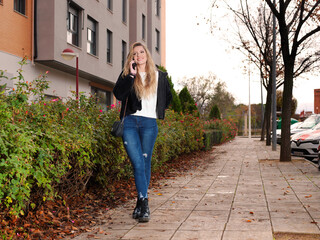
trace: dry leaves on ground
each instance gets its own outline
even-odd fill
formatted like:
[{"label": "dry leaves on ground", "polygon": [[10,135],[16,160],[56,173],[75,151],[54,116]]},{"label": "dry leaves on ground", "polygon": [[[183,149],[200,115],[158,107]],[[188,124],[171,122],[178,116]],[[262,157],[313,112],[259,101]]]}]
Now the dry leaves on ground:
[{"label": "dry leaves on ground", "polygon": [[[130,179],[125,181],[115,181],[106,194],[106,190],[95,188],[92,186],[85,192],[76,197],[71,198],[57,199],[54,201],[48,201],[37,209],[30,211],[22,218],[9,218],[0,212],[0,236],[3,239],[62,239],[66,237],[71,238],[84,232],[91,232],[94,226],[102,224],[106,221],[106,217],[111,212],[113,208],[128,201],[136,196],[135,190],[134,179]],[[182,156],[165,164],[162,168],[167,170],[153,173],[150,188],[162,188],[159,180],[166,178],[173,178],[180,175],[186,174],[188,170],[204,167],[211,152],[201,151]]]}]

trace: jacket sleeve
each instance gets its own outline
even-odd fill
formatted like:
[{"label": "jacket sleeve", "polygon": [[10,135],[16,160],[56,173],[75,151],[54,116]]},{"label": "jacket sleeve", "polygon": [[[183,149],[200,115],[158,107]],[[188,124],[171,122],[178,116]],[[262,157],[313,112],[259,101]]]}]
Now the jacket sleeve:
[{"label": "jacket sleeve", "polygon": [[128,75],[123,77],[121,72],[120,76],[119,76],[115,86],[113,90],[113,93],[118,100],[123,101],[128,97],[132,88],[134,82],[134,78]]},{"label": "jacket sleeve", "polygon": [[166,101],[165,106],[166,110],[168,108],[170,104],[172,99],[172,95],[170,85],[168,79],[168,77],[167,74],[165,78],[166,82],[165,80],[166,84]]}]

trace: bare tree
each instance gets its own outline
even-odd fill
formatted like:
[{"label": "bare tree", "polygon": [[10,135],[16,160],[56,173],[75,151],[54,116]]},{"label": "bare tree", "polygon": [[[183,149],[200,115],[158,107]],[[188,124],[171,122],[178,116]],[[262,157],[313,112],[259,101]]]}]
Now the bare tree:
[{"label": "bare tree", "polygon": [[[272,12],[266,8],[266,4],[260,4],[255,11],[250,8],[247,0],[240,0],[240,9],[236,10],[228,5],[229,9],[236,15],[236,22],[238,29],[237,33],[239,40],[239,44],[238,49],[246,55],[249,55],[249,59],[259,70],[261,79],[264,87],[267,91],[265,112],[264,116],[263,125],[261,132],[261,140],[264,140],[264,136],[266,133],[266,145],[271,145],[271,107],[272,85],[272,31]],[[276,58],[278,68],[276,72],[277,80],[276,88],[280,87],[283,83],[282,72],[283,65],[281,62],[281,51],[278,51]]]},{"label": "bare tree", "polygon": [[213,96],[214,92],[214,84],[216,80],[216,76],[212,73],[209,73],[208,76],[201,76],[189,78],[185,77],[181,80],[179,81],[179,85],[186,86],[191,95],[195,101],[202,116],[203,115],[204,115],[209,102]]},{"label": "bare tree", "polygon": [[[266,0],[266,2],[272,11],[276,18],[279,26],[279,30],[281,41],[281,49],[284,65],[284,84],[282,110],[282,124],[281,133],[282,137],[280,155],[280,161],[291,161],[290,136],[290,123],[292,104],[292,98],[293,80],[295,76],[296,69],[314,70],[319,68],[319,49],[316,49],[317,46],[311,45],[311,39],[315,39],[316,36],[319,36],[320,28],[319,21],[320,11],[319,7],[320,1],[294,0],[281,0],[277,1],[278,5],[274,5],[271,0]],[[299,67],[296,66],[296,63],[300,63]]]},{"label": "bare tree", "polygon": [[217,105],[221,113],[223,118],[226,118],[230,112],[232,112],[234,109],[235,103],[235,99],[232,95],[232,94],[227,91],[225,82],[219,81],[216,85],[214,89],[214,94],[211,100],[208,105],[208,110],[209,112],[213,105]]}]

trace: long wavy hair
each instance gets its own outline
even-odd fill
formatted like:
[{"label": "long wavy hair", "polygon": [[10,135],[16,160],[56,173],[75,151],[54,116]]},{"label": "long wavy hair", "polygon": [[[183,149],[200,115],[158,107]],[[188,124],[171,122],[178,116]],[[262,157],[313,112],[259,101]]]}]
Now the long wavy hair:
[{"label": "long wavy hair", "polygon": [[136,42],[131,45],[130,49],[123,71],[123,76],[129,75],[130,71],[130,62],[132,61],[133,57],[133,52],[134,48],[138,46],[142,46],[144,49],[146,53],[147,58],[145,70],[146,71],[145,84],[143,84],[141,77],[138,73],[139,73],[139,69],[137,67],[137,73],[135,78],[134,85],[135,92],[137,96],[139,99],[143,98],[147,98],[152,95],[155,94],[157,85],[156,76],[156,72],[157,70],[153,60],[150,52],[144,44],[140,42]]}]

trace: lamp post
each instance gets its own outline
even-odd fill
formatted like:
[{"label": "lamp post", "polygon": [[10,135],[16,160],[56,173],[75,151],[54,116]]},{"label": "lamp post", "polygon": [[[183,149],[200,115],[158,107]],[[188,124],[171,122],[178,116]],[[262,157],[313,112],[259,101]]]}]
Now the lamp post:
[{"label": "lamp post", "polygon": [[[273,15],[273,52],[272,71],[272,151],[276,151],[276,107],[276,18],[274,13]],[[275,6],[275,0],[273,1],[273,5]]]},{"label": "lamp post", "polygon": [[250,92],[251,92],[250,87],[251,83],[250,82],[251,79],[249,78],[251,78],[250,73],[251,69],[250,71],[250,64],[251,60],[250,59],[250,55],[249,57],[248,71],[249,81],[249,103],[248,107],[249,121],[249,139],[251,139],[251,107]]},{"label": "lamp post", "polygon": [[79,73],[78,60],[78,54],[73,51],[72,49],[67,48],[62,51],[61,56],[66,60],[72,60],[75,56],[76,58],[76,98],[78,101],[79,95],[79,75],[78,71]]}]

